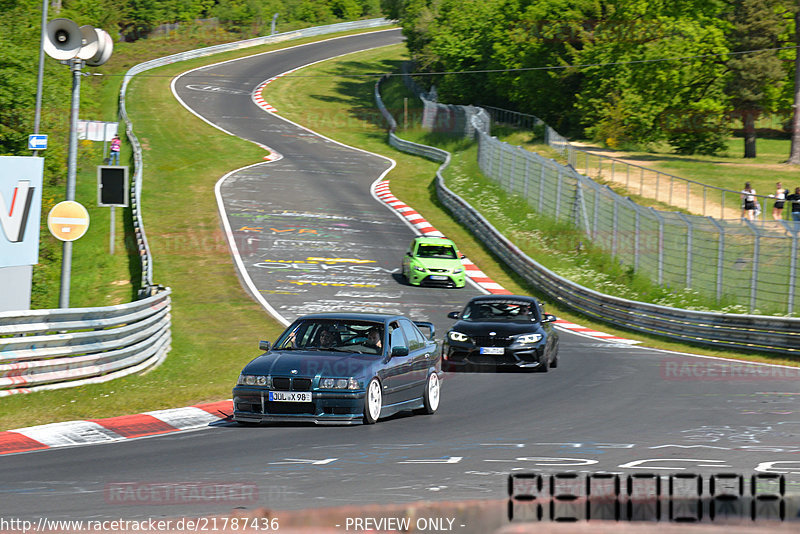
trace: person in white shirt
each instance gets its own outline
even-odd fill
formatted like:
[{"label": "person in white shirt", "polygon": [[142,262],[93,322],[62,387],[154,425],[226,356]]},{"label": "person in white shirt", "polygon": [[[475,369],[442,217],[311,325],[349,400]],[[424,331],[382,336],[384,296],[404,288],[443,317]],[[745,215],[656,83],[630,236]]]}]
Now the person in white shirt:
[{"label": "person in white shirt", "polygon": [[743,207],[742,218],[752,221],[755,219],[756,200],[755,196],[756,192],[751,186],[750,182],[746,182],[744,189],[741,193],[741,197],[743,202]]}]

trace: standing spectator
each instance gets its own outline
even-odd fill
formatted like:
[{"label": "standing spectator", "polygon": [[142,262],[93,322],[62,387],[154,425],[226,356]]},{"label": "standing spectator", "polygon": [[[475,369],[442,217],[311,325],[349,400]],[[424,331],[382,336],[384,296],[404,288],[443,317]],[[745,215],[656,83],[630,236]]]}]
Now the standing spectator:
[{"label": "standing spectator", "polygon": [[741,192],[741,196],[743,204],[742,209],[743,209],[742,218],[752,221],[755,219],[756,200],[755,196],[756,192],[751,186],[750,182],[746,182],[743,191]]},{"label": "standing spectator", "polygon": [[785,202],[784,201],[786,197],[789,193],[789,189],[784,189],[781,182],[777,182],[776,187],[776,193],[768,196],[775,199],[772,214],[774,220],[781,220]]},{"label": "standing spectator", "polygon": [[111,142],[110,146],[110,150],[109,165],[118,165],[121,146],[121,141],[118,135],[115,134]]},{"label": "standing spectator", "polygon": [[792,202],[791,213],[792,218],[794,226],[794,231],[797,232],[800,228],[800,187],[796,187],[795,192],[792,194],[786,195],[785,199]]}]

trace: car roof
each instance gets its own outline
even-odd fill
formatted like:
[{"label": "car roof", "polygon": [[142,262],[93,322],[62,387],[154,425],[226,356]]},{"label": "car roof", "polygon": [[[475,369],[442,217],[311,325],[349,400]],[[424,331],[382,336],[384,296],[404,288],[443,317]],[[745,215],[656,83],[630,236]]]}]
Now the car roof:
[{"label": "car roof", "polygon": [[344,312],[339,312],[335,313],[318,313],[305,315],[297,318],[296,320],[330,320],[357,321],[378,322],[382,323],[401,318],[411,319],[401,315],[374,313]]},{"label": "car roof", "polygon": [[527,303],[538,303],[538,301],[535,297],[523,295],[515,295],[496,294],[492,295],[483,295],[472,298],[469,303],[477,302],[478,303],[487,301],[508,300],[513,300],[522,302]]},{"label": "car roof", "polygon": [[447,238],[441,237],[418,236],[414,238],[414,241],[418,243],[433,244],[440,245],[447,244],[455,246],[455,243],[451,240]]}]

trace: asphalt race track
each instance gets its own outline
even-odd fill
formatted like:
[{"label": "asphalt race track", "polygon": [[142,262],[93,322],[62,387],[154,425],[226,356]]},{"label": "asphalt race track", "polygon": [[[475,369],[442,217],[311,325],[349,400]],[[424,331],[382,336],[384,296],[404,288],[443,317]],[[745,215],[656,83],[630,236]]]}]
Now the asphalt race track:
[{"label": "asphalt race track", "polygon": [[[445,377],[440,411],[432,416],[399,415],[370,426],[336,427],[295,425],[244,427],[225,422],[200,430],[109,444],[0,456],[0,511],[20,518],[133,519],[219,514],[265,507],[281,510],[349,504],[505,498],[508,473],[711,474],[786,474],[787,491],[800,491],[800,389],[797,373],[783,368],[740,364],[646,349],[561,333],[559,367],[548,373],[453,373]],[[399,280],[400,258],[414,234],[410,227],[372,196],[370,187],[392,164],[388,160],[337,144],[256,107],[250,94],[262,81],[301,65],[355,51],[400,42],[400,31],[392,30],[341,38],[195,70],[175,82],[175,91],[187,108],[228,132],[272,148],[284,158],[237,171],[219,184],[224,207],[244,268],[258,294],[285,320],[313,311],[354,309],[399,312],[436,323],[440,339],[450,323],[445,314],[480,292],[469,285],[463,290],[411,288]],[[229,488],[214,498],[184,499],[186,487]],[[259,333],[253,332],[254,356]]]}]

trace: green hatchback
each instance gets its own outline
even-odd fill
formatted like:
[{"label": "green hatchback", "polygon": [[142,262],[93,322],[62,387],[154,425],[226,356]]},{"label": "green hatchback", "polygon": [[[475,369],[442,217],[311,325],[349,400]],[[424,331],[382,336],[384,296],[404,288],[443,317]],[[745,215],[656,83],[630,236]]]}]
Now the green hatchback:
[{"label": "green hatchback", "polygon": [[463,288],[466,280],[464,267],[461,261],[462,256],[459,252],[454,242],[446,238],[417,236],[412,242],[403,259],[402,268],[402,274],[411,285],[418,285]]}]

